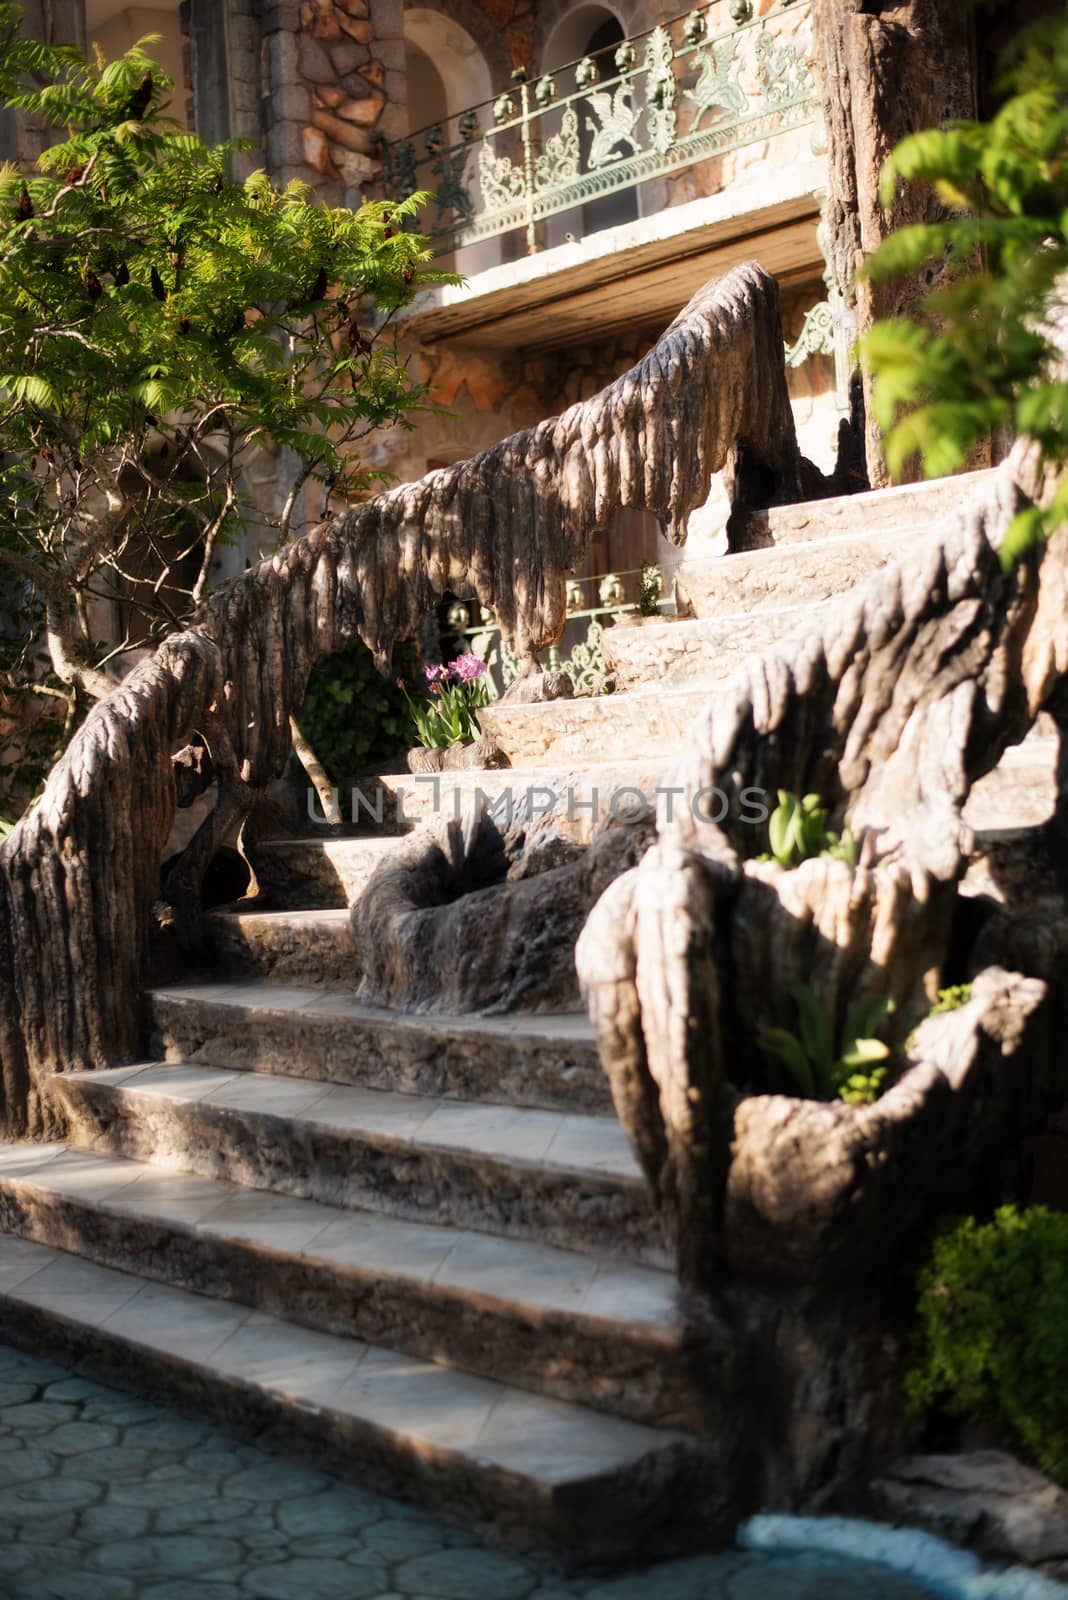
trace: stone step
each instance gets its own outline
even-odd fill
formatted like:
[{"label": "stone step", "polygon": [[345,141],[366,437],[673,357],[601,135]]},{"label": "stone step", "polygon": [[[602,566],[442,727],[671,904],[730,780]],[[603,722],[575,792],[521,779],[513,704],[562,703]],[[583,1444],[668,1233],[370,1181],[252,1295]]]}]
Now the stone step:
[{"label": "stone step", "polygon": [[[708,686],[683,685],[665,690],[653,688],[528,705],[492,705],[477,713],[483,730],[493,737],[514,765],[564,766],[583,758],[604,763],[612,751],[624,749],[666,769],[677,756],[693,719],[708,702]],[[597,790],[600,820],[608,814],[609,797]],[[797,626],[803,617],[791,615],[790,626]]]},{"label": "stone step", "polygon": [[50,1087],[69,1123],[71,1141],[91,1148],[296,1197],[521,1239],[640,1264],[664,1266],[667,1259],[650,1195],[619,1123],[614,1118],[459,1101],[179,1063],[154,1063],[57,1076]]},{"label": "stone step", "polygon": [[964,820],[979,834],[995,836],[1003,832],[1038,827],[1052,818],[1056,803],[1058,743],[1057,737],[1035,730],[1024,741],[1005,750],[997,767],[973,786],[964,809]]},{"label": "stone step", "polygon": [[0,1147],[0,1229],[46,1245],[59,1245],[93,1262],[278,1315],[322,1332],[359,1339],[642,1422],[696,1430],[698,1405],[690,1378],[690,1346],[673,1275],[524,1242],[324,1205],[68,1147],[23,1144]]},{"label": "stone step", "polygon": [[[673,638],[681,637],[684,645],[675,663],[665,653],[667,688],[647,684],[617,693],[524,706],[491,706],[479,712],[480,721],[513,760],[562,764],[571,761],[576,750],[583,748],[600,757],[609,748],[627,747],[663,761],[661,785],[686,741],[694,720],[706,711],[719,684],[714,681],[693,681],[695,648],[686,649],[686,639],[706,642],[735,628],[738,619],[703,619],[663,624],[666,653]],[[816,607],[806,606],[779,613],[766,612],[742,621],[744,627],[761,628],[766,620],[781,636],[809,626]],[[1004,767],[986,780],[991,794],[1009,781]],[[1046,757],[1013,757],[1012,762],[1045,762]],[[598,808],[601,821],[609,814],[607,804]]]},{"label": "stone step", "polygon": [[405,1495],[460,1517],[496,1539],[594,1558],[635,1555],[671,1536],[671,1526],[699,1523],[710,1481],[709,1454],[686,1434],[649,1427],[456,1371],[430,1361],[300,1327],[272,1315],[94,1264],[50,1247],[0,1234],[0,1334],[34,1350],[83,1364],[122,1386],[166,1391],[170,1399],[315,1456],[318,1465],[348,1472],[388,1493]]},{"label": "stone step", "polygon": [[[898,556],[927,531],[896,527],[691,559],[685,566],[685,598],[696,618],[736,617],[739,621],[754,621],[769,610],[780,611],[830,600],[865,580],[888,561]],[[628,634],[661,636],[665,625],[656,619],[624,618],[605,633],[606,660],[613,664],[620,645],[629,644]],[[734,636],[725,633],[723,649]],[[645,673],[646,681],[656,681],[651,672]]]},{"label": "stone step", "polygon": [[918,483],[777,507],[747,514],[732,531],[732,549],[739,551],[851,535],[890,532],[901,536],[929,531],[933,524],[956,514],[961,505],[983,493],[999,470],[993,467]]},{"label": "stone step", "polygon": [[252,978],[280,985],[316,986],[322,989],[354,990],[362,972],[352,937],[348,909],[278,910],[272,911],[211,912],[203,920],[206,959],[202,966],[233,979]]},{"label": "stone step", "polygon": [[308,819],[306,838],[342,845],[397,834],[436,817],[456,821],[480,795],[504,819],[526,805],[538,816],[552,815],[559,832],[581,843],[587,842],[594,826],[589,803],[595,794],[601,797],[600,812],[606,810],[609,796],[620,791],[651,793],[665,766],[661,753],[646,757],[639,752],[620,759],[617,746],[607,757],[581,751],[566,761],[543,765],[445,772],[431,776],[383,774],[358,777],[338,797],[344,820],[339,826],[317,825]]},{"label": "stone step", "polygon": [[376,867],[396,848],[402,836],[384,834],[375,838],[265,839],[250,844],[247,851],[258,882],[263,909],[280,910],[343,909],[361,893]]},{"label": "stone step", "polygon": [[240,1071],[254,1071],[406,1093],[559,1110],[613,1114],[607,1080],[600,1066],[592,1025],[585,1014],[482,1016],[411,1015],[363,1005],[348,995],[263,984],[190,986],[153,990],[145,996],[149,1049],[154,1057]]},{"label": "stone step", "polygon": [[[570,763],[578,746],[601,752],[606,745],[635,744],[662,749],[634,767],[632,784],[619,781],[627,775],[619,768],[592,767],[584,774],[572,770],[565,780],[545,778],[545,793],[553,788],[565,832],[569,809],[574,822],[572,837],[588,837],[594,826],[631,804],[639,792],[654,800],[694,718],[704,711],[717,684],[706,681],[701,652],[735,627],[735,619],[704,619],[656,626],[647,632],[662,636],[662,678],[670,687],[659,691],[646,684],[617,694],[528,706],[492,707],[481,714],[502,746],[521,758]],[[226,973],[281,983],[353,990],[361,972],[345,909],[317,909],[305,911],[214,913],[205,919],[210,954]],[[1008,751],[999,766],[974,786],[964,818],[977,832],[994,833],[1037,825],[1051,816],[1056,792],[1054,740],[1032,738]],[[503,811],[510,787],[503,782],[486,790]],[[812,606],[790,614],[792,626],[811,618]],[[294,873],[288,892],[293,900],[301,897],[300,881]],[[506,771],[480,776],[505,780],[514,775]],[[332,850],[363,841],[330,841]],[[510,791],[522,802],[526,789]],[[474,784],[462,791],[472,796]],[[313,854],[311,840],[303,848]],[[745,626],[759,626],[762,617]]]},{"label": "stone step", "polygon": [[[620,625],[604,631],[602,650],[607,670],[615,675],[617,694],[602,699],[621,698],[626,706],[632,692],[662,688],[716,687],[724,683],[747,657],[760,654],[797,629],[812,629],[830,601],[816,598],[808,603],[785,606],[758,606],[748,615],[702,616],[698,618],[643,619],[643,625]],[[656,710],[640,700],[635,720],[644,744],[649,737],[648,725]],[[765,553],[780,559],[782,552],[771,551],[743,557],[725,557],[721,560],[752,562]],[[693,698],[694,714],[707,697],[697,696]],[[677,744],[676,720],[669,722]],[[583,707],[585,700],[563,703]],[[509,729],[504,738],[516,738]]]}]

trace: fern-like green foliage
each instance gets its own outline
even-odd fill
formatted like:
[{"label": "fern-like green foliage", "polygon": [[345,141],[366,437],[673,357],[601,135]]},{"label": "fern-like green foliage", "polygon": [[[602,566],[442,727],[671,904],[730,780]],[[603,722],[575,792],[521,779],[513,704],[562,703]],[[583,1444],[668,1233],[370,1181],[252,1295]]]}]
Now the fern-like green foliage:
[{"label": "fern-like green foliage", "polygon": [[[874,252],[861,270],[876,282],[946,263],[950,280],[927,298],[915,320],[878,321],[860,341],[861,357],[873,374],[873,402],[891,472],[898,476],[917,454],[928,478],[958,470],[981,439],[1003,426],[1037,440],[1047,465],[1058,470],[1068,464],[1068,390],[1049,333],[1048,319],[1068,257],[1068,18],[1058,15],[1022,31],[1002,74],[1003,105],[990,122],[964,122],[911,135],[894,150],[883,171],[883,202],[889,204],[898,184],[929,183],[952,214],[946,221],[901,228]],[[1068,479],[1044,511],[1028,509],[1016,518],[1002,550],[1006,565],[1068,518]]]},{"label": "fern-like green foliage", "polygon": [[771,855],[782,867],[791,868],[806,860],[821,856],[845,860],[851,867],[857,863],[855,843],[849,829],[841,836],[827,828],[827,809],[820,806],[820,796],[812,794],[801,797],[780,789],[778,793],[778,805],[769,818],[769,846]]},{"label": "fern-like green foliage", "polygon": [[919,1275],[918,1332],[907,1388],[915,1406],[934,1406],[954,1414],[979,1414],[1002,1424],[1053,1476],[1068,1483],[1068,1215],[1039,1206],[1021,1210],[1006,1206],[985,1224],[971,1218],[951,1222],[936,1238],[930,1258]]},{"label": "fern-like green foliage", "polygon": [[796,981],[787,990],[797,1009],[797,1033],[783,1027],[768,1028],[759,1037],[760,1048],[787,1067],[802,1097],[826,1100],[837,1098],[853,1104],[871,1104],[878,1098],[885,1081],[889,1047],[875,1036],[895,1005],[889,996],[875,996],[861,1003],[848,1016],[836,1043],[833,1022],[818,997],[805,985]]},{"label": "fern-like green foliage", "polygon": [[[14,620],[0,641],[0,697],[22,729],[24,799],[84,713],[71,660],[84,678],[106,655],[150,644],[182,625],[212,579],[218,549],[252,532],[263,550],[298,534],[340,500],[362,494],[381,477],[369,438],[380,426],[406,426],[427,397],[394,345],[391,317],[422,284],[443,278],[429,269],[429,244],[408,228],[421,199],[330,209],[305,185],[277,188],[262,171],[239,183],[230,178],[232,145],[210,148],[162,113],[172,86],[143,41],[111,64],[24,37],[19,7],[0,1],[0,100],[53,128],[56,138],[31,171],[0,165],[0,609]],[[252,493],[253,468],[272,457],[293,491],[283,508]],[[102,645],[87,632],[95,601],[114,603],[119,634]],[[64,640],[66,661],[54,649],[43,673],[36,651],[47,634]],[[23,735],[35,716],[52,727],[34,755]]]}]

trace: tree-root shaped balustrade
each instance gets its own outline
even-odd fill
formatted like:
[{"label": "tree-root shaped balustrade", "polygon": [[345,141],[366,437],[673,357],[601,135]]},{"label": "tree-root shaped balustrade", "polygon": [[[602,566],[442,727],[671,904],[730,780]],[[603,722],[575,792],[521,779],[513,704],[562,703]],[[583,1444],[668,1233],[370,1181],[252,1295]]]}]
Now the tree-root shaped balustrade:
[{"label": "tree-root shaped balustrade", "polygon": [[729,467],[738,499],[757,481],[784,500],[798,495],[800,465],[787,393],[776,285],[759,267],[748,264],[699,292],[641,363],[595,397],[470,459],[360,504],[264,562],[210,598],[187,631],[170,639],[93,710],[52,774],[40,803],[0,849],[0,958],[9,977],[0,996],[0,1124],[9,1134],[58,1132],[45,1084],[51,1073],[130,1060],[138,1051],[138,993],[144,980],[153,907],[160,898],[160,859],[175,811],[172,754],[199,731],[209,743],[220,781],[218,802],[169,879],[168,895],[187,928],[196,922],[199,880],[218,843],[283,767],[310,671],[317,659],[359,636],[385,668],[394,643],[408,637],[447,591],[491,608],[527,668],[563,631],[568,574],[582,562],[593,534],[620,505],[649,509],[678,543],[714,472]]},{"label": "tree-root shaped balustrade", "polygon": [[[1044,909],[1042,939],[1012,910],[1012,889],[976,941],[977,902],[960,894],[973,839],[961,815],[971,787],[1045,710],[1061,710],[1068,657],[1068,534],[1006,571],[999,558],[1001,536],[1023,499],[1021,449],[996,474],[983,499],[829,609],[817,626],[744,663],[693,724],[652,849],[599,899],[579,942],[577,958],[617,1109],[677,1242],[680,1276],[692,1285],[734,1278],[860,1286],[880,1277],[939,1210],[998,1196],[1000,1165],[1068,1094],[1068,1060],[1055,1035],[1068,1022],[1059,975],[1068,947],[1063,891]],[[767,1028],[789,1025],[790,987],[801,981],[818,997],[835,1037],[858,1002],[881,994],[896,1002],[885,1034],[896,1059],[886,1091],[870,1105],[805,1099],[759,1044]],[[789,868],[765,857],[767,830],[746,822],[745,792],[819,794],[834,825],[855,835],[857,860],[815,856]],[[968,1005],[926,1021],[952,953],[974,981]]]}]

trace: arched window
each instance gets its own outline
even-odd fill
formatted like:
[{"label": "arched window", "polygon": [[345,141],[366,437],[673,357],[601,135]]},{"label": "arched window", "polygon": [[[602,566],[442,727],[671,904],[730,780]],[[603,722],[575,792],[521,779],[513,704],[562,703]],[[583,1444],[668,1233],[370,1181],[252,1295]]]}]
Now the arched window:
[{"label": "arched window", "polygon": [[[626,36],[620,17],[606,6],[598,4],[580,4],[566,13],[549,35],[543,55],[543,70],[554,73],[571,63],[587,57],[594,61],[600,82],[609,82],[616,76],[615,53]],[[548,243],[561,243],[566,233],[584,235],[635,220],[638,215],[638,198],[635,189],[628,188],[590,200],[579,209],[551,221]],[[593,139],[589,115],[580,112],[579,129],[582,170],[588,168]],[[560,91],[571,92],[575,86],[569,74],[560,77]]]},{"label": "arched window", "polygon": [[[484,54],[467,29],[444,11],[418,6],[406,9],[404,18],[409,132],[414,138],[419,186],[436,193],[450,177],[467,188],[472,183],[475,150],[468,157],[466,167],[451,173],[443,169],[449,151],[454,159],[463,155],[458,122],[462,114],[491,100],[494,87]],[[443,256],[439,264],[468,275],[500,260],[500,248],[495,240]],[[442,130],[443,150],[428,153],[424,131],[435,126]]]}]

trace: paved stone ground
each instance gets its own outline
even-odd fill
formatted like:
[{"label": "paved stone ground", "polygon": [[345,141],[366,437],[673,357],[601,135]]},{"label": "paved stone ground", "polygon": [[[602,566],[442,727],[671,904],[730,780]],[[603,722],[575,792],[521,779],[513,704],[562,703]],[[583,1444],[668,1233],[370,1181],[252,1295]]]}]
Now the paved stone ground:
[{"label": "paved stone ground", "polygon": [[435,1600],[930,1600],[931,1591],[881,1568],[820,1555],[756,1555],[731,1551],[668,1562],[621,1575],[563,1578],[547,1564],[483,1547],[461,1528],[233,1437],[208,1422],[175,1413],[149,1400],[116,1391],[43,1359],[0,1345],[0,1600]]}]

